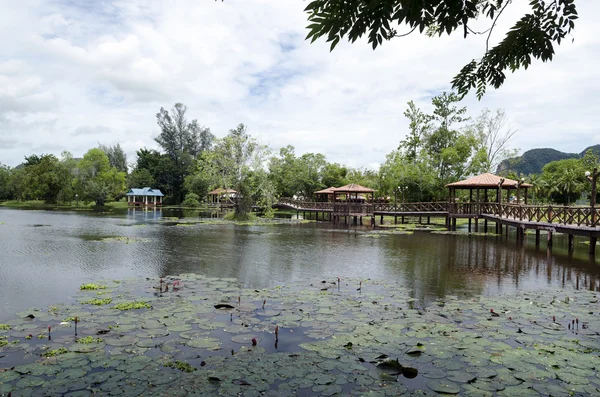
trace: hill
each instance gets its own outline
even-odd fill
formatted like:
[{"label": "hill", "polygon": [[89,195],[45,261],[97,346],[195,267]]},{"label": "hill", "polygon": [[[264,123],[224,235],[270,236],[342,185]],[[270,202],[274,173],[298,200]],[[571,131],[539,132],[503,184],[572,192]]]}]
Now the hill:
[{"label": "hill", "polygon": [[517,173],[526,175],[531,174],[537,174],[541,173],[543,166],[550,162],[555,161],[573,158],[581,158],[587,150],[592,149],[600,157],[600,144],[588,147],[580,153],[567,153],[549,148],[532,149],[525,152],[522,155],[502,161],[499,165],[496,171],[497,174],[513,171]]}]

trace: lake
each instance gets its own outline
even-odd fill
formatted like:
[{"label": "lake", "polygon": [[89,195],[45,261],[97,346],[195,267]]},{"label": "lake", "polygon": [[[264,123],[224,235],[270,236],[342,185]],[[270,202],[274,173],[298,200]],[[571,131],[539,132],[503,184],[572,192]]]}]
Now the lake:
[{"label": "lake", "polygon": [[168,217],[175,215],[167,210],[147,211],[128,211],[120,214],[0,209],[0,322],[29,307],[42,307],[68,301],[83,283],[134,277],[140,278],[189,273],[196,273],[212,277],[235,277],[245,288],[263,288],[303,281],[309,283],[349,278],[395,280],[425,307],[438,298],[449,296],[467,297],[481,295],[488,296],[553,287],[597,290],[600,277],[600,267],[588,257],[584,240],[577,240],[574,253],[568,253],[566,239],[556,235],[552,251],[548,251],[544,242],[536,249],[533,235],[520,244],[513,236],[484,236],[444,235],[418,231],[413,234],[371,235],[368,227],[333,226],[329,223],[294,223],[263,226],[238,226],[231,224],[178,224]]}]

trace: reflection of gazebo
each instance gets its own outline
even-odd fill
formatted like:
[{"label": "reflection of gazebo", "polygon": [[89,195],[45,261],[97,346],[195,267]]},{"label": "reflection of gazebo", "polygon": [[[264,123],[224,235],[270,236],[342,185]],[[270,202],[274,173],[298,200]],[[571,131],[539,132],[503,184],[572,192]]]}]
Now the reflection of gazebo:
[{"label": "reflection of gazebo", "polygon": [[314,192],[316,202],[329,202],[333,201],[333,199],[334,191],[335,187],[328,187],[330,188],[323,189],[319,191]]},{"label": "reflection of gazebo", "polygon": [[222,199],[223,200],[229,201],[228,200],[235,197],[237,193],[235,190],[231,189],[218,188],[208,193],[209,198],[209,202],[214,203],[220,203]]},{"label": "reflection of gazebo", "polygon": [[527,204],[527,189],[533,185],[524,182],[501,177],[490,173],[487,173],[469,178],[465,180],[452,183],[446,185],[449,190],[449,201],[453,204],[456,200],[456,190],[469,190],[469,202],[473,202],[473,191],[476,191],[476,202],[481,202],[480,192],[483,191],[483,202],[490,202],[488,198],[488,191],[495,191],[495,197],[494,201],[500,203],[501,201],[501,190],[507,190],[506,202],[510,202],[510,194],[511,190],[517,190],[517,205],[520,201],[520,188],[525,189],[524,199],[524,203]]}]

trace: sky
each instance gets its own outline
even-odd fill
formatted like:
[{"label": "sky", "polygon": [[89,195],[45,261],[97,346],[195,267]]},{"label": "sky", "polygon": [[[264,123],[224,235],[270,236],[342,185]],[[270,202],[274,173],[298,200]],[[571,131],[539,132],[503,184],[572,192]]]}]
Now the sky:
[{"label": "sky", "polygon": [[[408,122],[403,114],[410,99],[426,112],[432,111],[431,98],[451,89],[451,80],[467,62],[484,54],[486,37],[470,35],[466,40],[459,34],[432,38],[416,34],[386,42],[374,52],[364,39],[352,44],[342,41],[332,53],[324,40],[305,42],[307,20],[303,8],[309,3],[299,0],[120,0],[0,0],[0,163],[15,167],[29,154],[51,153],[59,156],[65,150],[78,157],[99,144],[122,146],[130,164],[135,162],[135,151],[143,147],[158,149],[156,115],[162,106],[170,110],[177,101],[186,104],[188,119],[196,119],[219,138],[242,122],[248,127],[248,133],[276,151],[289,144],[295,147],[297,156],[307,152],[324,153],[329,161],[355,167],[376,168],[408,133]],[[600,1],[576,1],[580,16],[573,37],[557,47],[553,63],[534,62],[528,69],[509,73],[505,84],[498,90],[490,89],[481,102],[471,93],[462,102],[471,117],[477,117],[483,108],[506,110],[508,126],[518,131],[509,146],[525,151],[534,148],[549,147],[568,152],[581,152],[585,147],[599,143],[600,53]],[[508,7],[490,40],[496,43],[519,16],[528,10],[528,1],[520,0]],[[490,22],[477,21],[483,29]]]}]

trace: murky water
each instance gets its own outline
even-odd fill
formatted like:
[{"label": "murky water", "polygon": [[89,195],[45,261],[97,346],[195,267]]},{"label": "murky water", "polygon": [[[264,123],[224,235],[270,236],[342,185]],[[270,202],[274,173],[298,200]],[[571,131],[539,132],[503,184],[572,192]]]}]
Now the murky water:
[{"label": "murky water", "polygon": [[[532,236],[521,245],[513,237],[471,236],[453,236],[416,232],[412,235],[388,235],[377,238],[364,237],[368,228],[335,228],[329,223],[264,226],[244,226],[200,224],[182,226],[163,221],[164,217],[174,215],[163,211],[146,212],[138,211],[115,215],[84,213],[16,210],[0,208],[0,320],[12,317],[14,313],[33,306],[42,307],[64,301],[75,293],[81,283],[130,277],[152,277],[192,272],[214,277],[236,277],[245,287],[258,288],[280,285],[294,281],[317,282],[324,279],[334,280],[338,277],[354,277],[395,280],[410,289],[423,306],[445,295],[467,296],[492,295],[557,286],[567,288],[597,289],[600,281],[600,267],[588,257],[584,240],[576,240],[575,253],[568,254],[566,239],[556,236],[552,251],[547,251],[544,241],[537,249]],[[102,241],[108,237],[125,237],[129,239]]]}]

